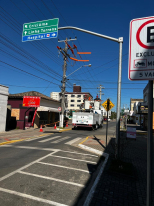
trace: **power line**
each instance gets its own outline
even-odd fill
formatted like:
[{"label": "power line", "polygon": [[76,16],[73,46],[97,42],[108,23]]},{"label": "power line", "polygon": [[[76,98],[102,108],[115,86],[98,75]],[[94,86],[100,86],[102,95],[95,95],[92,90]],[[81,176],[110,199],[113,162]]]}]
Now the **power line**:
[{"label": "power line", "polygon": [[4,64],[16,69],[20,71],[28,74],[35,77],[43,80],[51,83],[59,86],[59,84],[57,84],[46,79],[40,77],[29,72],[28,72],[16,67],[5,62],[0,60],[0,62],[2,62]]},{"label": "power line", "polygon": [[[36,58],[32,55],[30,54],[25,50],[21,48],[17,45],[9,40],[9,38],[5,38],[2,34],[1,36],[1,31],[0,33],[0,37],[6,41],[7,41],[7,43],[3,41],[1,43],[5,45],[8,48],[12,50],[23,57],[30,60],[32,62],[37,65],[42,67],[46,70],[48,69],[48,71],[49,71],[60,77],[61,77],[61,75],[57,73],[48,66]],[[11,46],[9,45],[10,43],[11,45]]]}]

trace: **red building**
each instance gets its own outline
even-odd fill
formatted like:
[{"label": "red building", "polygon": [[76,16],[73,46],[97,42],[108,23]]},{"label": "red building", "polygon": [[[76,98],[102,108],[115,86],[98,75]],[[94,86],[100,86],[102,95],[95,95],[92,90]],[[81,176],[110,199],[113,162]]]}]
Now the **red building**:
[{"label": "red building", "polygon": [[31,127],[34,114],[35,110],[35,107],[23,107],[23,97],[26,96],[36,96],[41,98],[40,105],[41,106],[37,108],[37,111],[34,123],[34,128],[38,128],[40,125],[41,124],[47,124],[52,123],[59,120],[58,107],[60,107],[60,102],[49,97],[38,92],[32,91],[28,92],[27,92],[15,94],[10,94],[8,98],[8,103],[7,122],[7,130],[16,128],[23,129],[24,127],[27,128]]}]

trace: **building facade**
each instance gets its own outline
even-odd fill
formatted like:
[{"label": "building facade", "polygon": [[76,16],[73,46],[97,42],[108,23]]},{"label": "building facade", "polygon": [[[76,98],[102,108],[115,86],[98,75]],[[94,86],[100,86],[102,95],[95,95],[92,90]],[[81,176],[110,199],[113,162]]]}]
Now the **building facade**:
[{"label": "building facade", "polygon": [[77,86],[75,83],[73,86],[73,92],[65,92],[65,98],[67,103],[65,104],[67,105],[66,110],[79,110],[81,105],[84,101],[84,99],[90,97],[92,100],[93,98],[93,97],[90,93],[86,92],[81,92],[81,86]]},{"label": "building facade", "polygon": [[37,110],[34,123],[34,128],[38,128],[41,125],[50,124],[59,121],[59,114],[58,107],[60,107],[60,102],[38,92],[32,91],[31,92],[27,92],[15,94],[10,94],[8,98],[8,110],[10,110],[8,113],[11,115],[8,115],[8,128],[10,129],[14,129],[16,128],[21,129],[28,128],[32,126],[32,121],[34,116],[35,108],[33,107],[23,107],[23,97],[26,96],[36,96],[41,98],[40,105],[37,109]]},{"label": "building facade", "polygon": [[60,99],[60,92],[51,92],[50,95],[51,98],[56,100],[59,101]]}]

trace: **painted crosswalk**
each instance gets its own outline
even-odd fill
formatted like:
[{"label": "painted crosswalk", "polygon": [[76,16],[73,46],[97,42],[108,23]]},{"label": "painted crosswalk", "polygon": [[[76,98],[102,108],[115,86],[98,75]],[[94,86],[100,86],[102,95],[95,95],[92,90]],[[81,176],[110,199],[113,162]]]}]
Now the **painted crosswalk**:
[{"label": "painted crosswalk", "polygon": [[24,141],[29,141],[27,142],[32,141],[46,137],[54,133],[51,133],[47,135],[40,135],[39,137],[37,136],[26,140]]},{"label": "painted crosswalk", "polygon": [[70,141],[65,143],[66,144],[71,145],[76,142],[80,140],[81,139],[83,138],[76,138]]},{"label": "painted crosswalk", "polygon": [[[59,136],[53,136],[51,137],[50,135],[52,134],[44,136],[42,134],[40,137],[36,137],[25,140],[25,141],[29,142],[33,141],[37,141],[37,139],[39,143],[43,143],[50,142],[52,144],[56,144],[64,141],[64,144],[69,145],[71,145],[76,142],[82,139],[82,137],[79,137],[73,138],[70,136],[63,136],[65,137]],[[72,138],[71,140],[67,141],[65,141],[69,139]],[[48,136],[50,136],[49,139]]]},{"label": "painted crosswalk", "polygon": [[39,141],[39,142],[43,143],[51,140],[56,139],[62,136],[56,136],[54,137],[53,137]]},{"label": "painted crosswalk", "polygon": [[72,137],[67,136],[65,137],[60,139],[52,142],[50,143],[59,143],[60,142],[68,139]]}]

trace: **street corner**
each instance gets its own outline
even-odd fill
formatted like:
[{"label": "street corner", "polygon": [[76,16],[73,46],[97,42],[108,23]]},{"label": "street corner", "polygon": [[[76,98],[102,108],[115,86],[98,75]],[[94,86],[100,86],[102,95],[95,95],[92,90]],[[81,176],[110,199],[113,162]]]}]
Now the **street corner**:
[{"label": "street corner", "polygon": [[78,144],[92,145],[106,144],[105,143],[105,141],[101,139],[94,136],[88,136],[80,143]]}]

